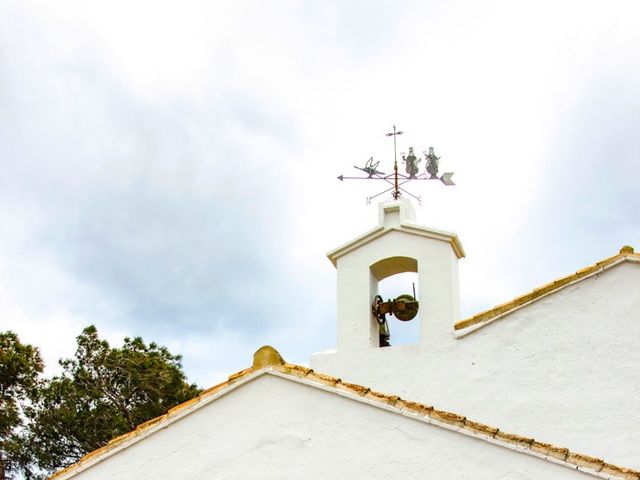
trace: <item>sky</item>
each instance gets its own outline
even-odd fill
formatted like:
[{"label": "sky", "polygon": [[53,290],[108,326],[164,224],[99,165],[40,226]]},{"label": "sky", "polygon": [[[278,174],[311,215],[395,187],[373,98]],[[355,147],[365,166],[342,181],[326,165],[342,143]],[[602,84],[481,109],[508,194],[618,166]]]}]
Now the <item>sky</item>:
[{"label": "sky", "polygon": [[286,1],[62,1],[0,0],[0,330],[11,330],[40,349],[50,374],[58,373],[57,359],[73,355],[76,336],[90,323],[115,346],[126,336],[141,336],[182,355],[188,379],[206,387],[249,365],[253,352],[266,343],[275,346],[289,362],[306,364],[311,353],[335,346],[335,271],[325,253],[376,225],[378,207],[365,201],[379,189],[366,182],[338,182],[336,176],[352,174],[372,156],[391,169],[394,147],[386,135],[395,123],[405,134],[398,139],[398,151],[435,149],[443,171],[454,171],[455,188],[428,181],[410,188],[423,201],[416,207],[419,224],[458,233],[468,257],[460,261],[461,311],[464,318],[618,252],[624,244],[640,248],[640,4],[636,1]]}]

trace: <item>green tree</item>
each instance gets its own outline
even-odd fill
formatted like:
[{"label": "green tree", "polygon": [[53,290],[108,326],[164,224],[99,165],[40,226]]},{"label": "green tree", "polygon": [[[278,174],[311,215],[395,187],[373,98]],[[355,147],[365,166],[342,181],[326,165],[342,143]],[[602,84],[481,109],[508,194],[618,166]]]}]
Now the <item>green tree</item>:
[{"label": "green tree", "polygon": [[43,471],[52,472],[77,461],[83,455],[106,444],[110,439],[133,429],[138,425],[197,395],[200,390],[193,384],[188,384],[180,363],[181,357],[170,353],[167,348],[153,343],[145,344],[141,338],[125,339],[122,348],[113,348],[104,340],[100,339],[95,326],[89,326],[77,338],[77,348],[74,358],[59,361],[63,369],[62,374],[51,379],[41,390],[36,412],[31,427],[31,445],[34,463]]},{"label": "green tree", "polygon": [[9,479],[24,466],[28,464],[28,449],[25,443],[25,421],[28,415],[31,404],[37,393],[40,383],[39,377],[43,369],[43,364],[38,351],[35,347],[21,343],[14,332],[0,332],[0,480]]}]

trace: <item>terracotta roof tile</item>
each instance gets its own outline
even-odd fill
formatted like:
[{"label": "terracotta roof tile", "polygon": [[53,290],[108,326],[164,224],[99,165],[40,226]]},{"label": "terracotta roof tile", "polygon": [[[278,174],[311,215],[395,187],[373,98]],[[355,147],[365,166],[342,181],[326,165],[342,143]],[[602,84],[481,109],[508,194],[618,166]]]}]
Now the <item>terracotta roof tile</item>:
[{"label": "terracotta roof tile", "polygon": [[607,463],[604,463],[600,471],[603,473],[625,479],[626,480],[636,480],[640,478],[640,472],[630,469]]},{"label": "terracotta roof tile", "polygon": [[284,368],[280,370],[293,375],[298,377],[303,378],[313,371],[312,369],[298,365],[285,363]]},{"label": "terracotta roof tile", "polygon": [[347,382],[337,381],[334,386],[337,390],[341,390],[350,392],[360,396],[365,396],[370,389],[366,387],[360,385],[348,383]]},{"label": "terracotta roof tile", "polygon": [[498,428],[493,427],[486,425],[482,423],[476,422],[465,418],[464,427],[474,432],[491,437],[492,439],[498,431]]},{"label": "terracotta roof tile", "polygon": [[370,390],[366,393],[365,398],[381,403],[392,405],[395,405],[400,398],[401,397],[389,395],[376,391]]},{"label": "terracotta roof tile", "polygon": [[461,427],[465,427],[465,422],[466,418],[464,416],[451,412],[433,409],[430,414],[431,418],[454,426]]},{"label": "terracotta roof tile", "polygon": [[548,443],[541,442],[534,440],[531,444],[530,446],[531,450],[544,455],[548,455],[553,445],[552,445]]},{"label": "terracotta roof tile", "polygon": [[524,446],[531,446],[535,439],[522,436],[515,434],[505,432],[498,430],[495,435],[494,438],[513,444]]},{"label": "terracotta roof tile", "polygon": [[433,406],[428,406],[420,403],[406,400],[402,399],[398,399],[395,404],[395,407],[412,413],[429,417],[433,410]]},{"label": "terracotta roof tile", "polygon": [[564,461],[567,457],[569,452],[568,448],[561,447],[553,445],[550,445],[549,449],[548,450],[548,456],[559,459]]},{"label": "terracotta roof tile", "polygon": [[253,371],[253,367],[248,367],[250,368],[247,368],[232,374],[228,377],[228,383],[230,384],[245,376]]},{"label": "terracotta roof tile", "polygon": [[601,470],[605,462],[601,459],[586,455],[572,452],[569,452],[565,460],[576,465],[589,468],[597,471]]},{"label": "terracotta roof tile", "polygon": [[338,382],[340,382],[340,379],[327,375],[313,371],[311,371],[306,377],[307,379],[330,386],[334,386]]}]

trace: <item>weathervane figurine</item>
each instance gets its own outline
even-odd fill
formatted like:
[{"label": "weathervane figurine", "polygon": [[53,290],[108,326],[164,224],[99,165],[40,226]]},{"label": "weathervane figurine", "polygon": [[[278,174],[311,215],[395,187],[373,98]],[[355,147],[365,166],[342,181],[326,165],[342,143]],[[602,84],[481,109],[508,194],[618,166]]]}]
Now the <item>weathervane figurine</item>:
[{"label": "weathervane figurine", "polygon": [[394,143],[394,162],[392,174],[385,174],[377,169],[380,161],[374,163],[373,156],[367,161],[363,167],[353,166],[359,170],[364,172],[369,176],[363,177],[346,177],[342,175],[336,177],[342,181],[346,179],[369,180],[383,180],[392,186],[372,196],[367,198],[368,203],[374,198],[390,191],[394,200],[402,199],[402,192],[414,198],[420,202],[421,198],[414,195],[402,187],[405,184],[412,180],[440,180],[446,186],[451,186],[455,185],[451,178],[454,172],[445,172],[438,178],[439,161],[440,157],[436,156],[433,147],[429,147],[428,153],[424,151],[426,168],[424,172],[420,174],[419,167],[419,163],[423,160],[416,157],[413,147],[409,147],[409,155],[401,154],[405,167],[406,174],[398,172],[396,137],[403,134],[405,132],[396,130],[396,126],[393,124],[393,132],[387,133],[386,136],[393,137]]},{"label": "weathervane figurine", "polygon": [[371,178],[374,174],[383,175],[384,175],[384,173],[377,170],[377,166],[378,166],[380,162],[379,161],[374,164],[373,161],[373,157],[371,157],[366,163],[364,167],[360,167],[354,166],[354,168],[361,170],[368,174],[368,178]]},{"label": "weathervane figurine", "polygon": [[410,178],[415,178],[419,171],[418,163],[422,160],[416,157],[413,151],[413,147],[409,147],[409,154],[406,156],[402,153],[403,160],[406,164],[406,171]]},{"label": "weathervane figurine", "polygon": [[429,153],[423,152],[425,154],[427,161],[427,165],[426,169],[429,174],[431,179],[437,179],[438,167],[439,164],[438,161],[440,157],[438,157],[435,155],[433,147],[429,147]]}]

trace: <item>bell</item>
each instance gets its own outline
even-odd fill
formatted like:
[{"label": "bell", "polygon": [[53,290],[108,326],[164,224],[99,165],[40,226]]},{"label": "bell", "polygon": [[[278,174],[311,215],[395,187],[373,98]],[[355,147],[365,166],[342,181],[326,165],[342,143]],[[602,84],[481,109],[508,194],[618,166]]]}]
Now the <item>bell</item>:
[{"label": "bell", "polygon": [[383,321],[386,314],[393,314],[398,320],[405,321],[410,321],[417,315],[419,308],[419,303],[412,295],[404,294],[399,296],[395,299],[384,302],[381,296],[377,295],[372,306],[372,313],[380,322]]},{"label": "bell", "polygon": [[404,294],[399,296],[393,301],[392,306],[392,312],[395,317],[399,320],[404,321],[409,321],[413,319],[417,315],[419,307],[419,303],[412,295]]}]

